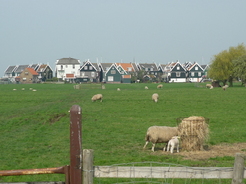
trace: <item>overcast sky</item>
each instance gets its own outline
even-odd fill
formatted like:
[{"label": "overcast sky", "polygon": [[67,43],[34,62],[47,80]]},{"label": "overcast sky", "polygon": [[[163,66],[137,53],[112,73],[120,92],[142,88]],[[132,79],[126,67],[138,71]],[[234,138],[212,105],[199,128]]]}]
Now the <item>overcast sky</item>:
[{"label": "overcast sky", "polygon": [[4,72],[8,66],[13,65],[42,63],[50,65],[54,71],[56,60],[66,57],[70,57],[78,59],[82,62],[88,59],[92,62],[116,62],[161,63],[166,64],[166,63],[178,60],[182,63],[186,61],[197,62],[201,64],[208,64],[214,55],[232,46],[236,46],[241,43],[246,43],[246,0],[208,0],[208,1],[196,0],[86,0],[0,0],[0,77],[3,76]]}]

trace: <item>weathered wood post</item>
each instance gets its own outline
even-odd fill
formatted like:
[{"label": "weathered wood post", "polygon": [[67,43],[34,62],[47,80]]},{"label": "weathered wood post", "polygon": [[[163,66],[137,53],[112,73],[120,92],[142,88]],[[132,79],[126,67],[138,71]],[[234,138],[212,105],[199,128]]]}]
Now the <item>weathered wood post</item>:
[{"label": "weathered wood post", "polygon": [[89,149],[84,149],[83,152],[83,184],[93,184],[94,171],[93,170],[93,150]]},{"label": "weathered wood post", "polygon": [[235,157],[234,166],[232,180],[231,184],[243,184],[244,174],[244,160],[246,157],[245,155],[238,153],[236,153]]},{"label": "weathered wood post", "polygon": [[73,105],[70,110],[70,184],[82,184],[82,136],[81,117],[81,110],[80,106],[76,105]]}]

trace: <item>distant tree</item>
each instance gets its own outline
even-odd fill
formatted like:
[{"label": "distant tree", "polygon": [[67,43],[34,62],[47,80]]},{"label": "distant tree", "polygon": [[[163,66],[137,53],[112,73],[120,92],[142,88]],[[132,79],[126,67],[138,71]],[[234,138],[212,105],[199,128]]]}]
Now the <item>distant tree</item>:
[{"label": "distant tree", "polygon": [[242,56],[246,54],[246,48],[244,44],[240,44],[236,47],[230,47],[229,50],[225,50],[214,56],[214,57],[211,62],[209,71],[208,72],[209,77],[215,79],[213,80],[218,80],[223,82],[223,85],[225,85],[228,81],[230,84],[231,87],[234,84],[232,83],[234,76],[234,74],[233,67],[234,69],[233,60],[237,60],[240,56]]},{"label": "distant tree", "polygon": [[245,55],[243,56],[242,56],[235,60],[233,60],[233,73],[235,77],[241,80],[242,84],[242,85],[246,83],[246,55]]}]

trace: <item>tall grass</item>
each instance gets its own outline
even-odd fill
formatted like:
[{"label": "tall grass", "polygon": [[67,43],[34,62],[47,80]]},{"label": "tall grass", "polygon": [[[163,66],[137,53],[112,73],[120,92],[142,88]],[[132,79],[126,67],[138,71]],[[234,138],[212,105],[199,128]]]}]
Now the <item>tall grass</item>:
[{"label": "tall grass", "polygon": [[[185,160],[174,154],[172,156],[163,154],[161,144],[156,145],[156,152],[150,152],[151,145],[143,151],[145,133],[149,126],[156,125],[176,126],[178,117],[202,116],[210,119],[210,139],[209,144],[213,145],[223,143],[245,142],[246,133],[245,118],[246,104],[244,99],[246,88],[237,85],[224,91],[220,88],[206,89],[205,84],[183,83],[164,84],[164,89],[157,89],[155,84],[148,84],[149,90],[144,89],[145,84],[106,84],[106,89],[102,90],[100,84],[83,84],[82,89],[74,90],[72,84],[48,84],[0,85],[0,151],[0,170],[58,167],[69,164],[69,127],[70,117],[68,110],[74,105],[80,105],[82,109],[82,149],[94,149],[94,165],[109,165],[123,163],[149,161],[175,163],[190,166],[233,166],[234,159],[230,157],[204,160],[200,161]],[[29,176],[0,177],[0,182],[33,181],[55,181],[64,180],[64,175],[36,175]],[[103,102],[91,102],[91,97],[98,93],[102,93],[104,97]],[[151,95],[157,91],[160,97],[158,103],[151,102]],[[36,88],[36,92],[29,90],[29,88]],[[122,91],[117,91],[118,86]],[[13,88],[18,89],[13,92]]]}]

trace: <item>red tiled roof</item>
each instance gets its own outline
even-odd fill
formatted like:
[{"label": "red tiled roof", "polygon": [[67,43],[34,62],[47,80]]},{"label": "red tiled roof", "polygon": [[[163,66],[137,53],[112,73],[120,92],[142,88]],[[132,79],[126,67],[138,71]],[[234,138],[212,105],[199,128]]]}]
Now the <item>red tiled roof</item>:
[{"label": "red tiled roof", "polygon": [[38,75],[38,73],[32,68],[25,68],[33,75]]},{"label": "red tiled roof", "polygon": [[121,66],[125,71],[128,71],[128,68],[132,68],[131,72],[132,71],[136,71],[135,70],[131,63],[116,63],[117,66]]}]

